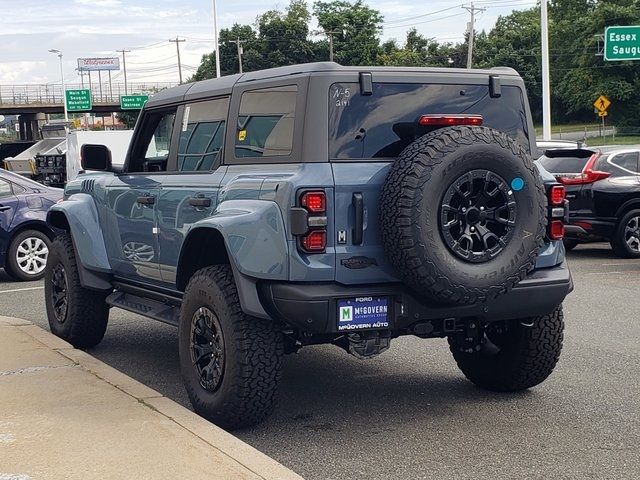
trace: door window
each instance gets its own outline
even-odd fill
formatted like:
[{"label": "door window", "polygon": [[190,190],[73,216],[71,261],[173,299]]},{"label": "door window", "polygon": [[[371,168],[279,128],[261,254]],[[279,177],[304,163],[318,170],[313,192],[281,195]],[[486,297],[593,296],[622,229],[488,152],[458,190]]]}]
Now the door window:
[{"label": "door window", "polygon": [[171,139],[176,113],[175,108],[169,111],[155,112],[147,113],[143,121],[140,135],[136,140],[135,147],[128,170],[130,172],[159,172],[166,171],[167,167],[167,163],[171,148]]},{"label": "door window", "polygon": [[287,156],[291,154],[293,145],[296,98],[297,94],[297,85],[268,88],[244,92],[241,98],[235,144],[235,154],[237,158],[248,157]]},{"label": "door window", "polygon": [[179,171],[205,171],[212,170],[219,162],[219,157],[222,147],[228,110],[228,98],[224,98],[186,105],[179,139],[178,152],[178,162],[177,167]]}]

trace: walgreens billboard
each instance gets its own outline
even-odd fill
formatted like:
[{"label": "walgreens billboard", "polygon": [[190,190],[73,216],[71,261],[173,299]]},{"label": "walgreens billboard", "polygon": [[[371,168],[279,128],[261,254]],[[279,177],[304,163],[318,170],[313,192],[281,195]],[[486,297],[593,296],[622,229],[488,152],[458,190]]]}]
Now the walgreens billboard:
[{"label": "walgreens billboard", "polygon": [[78,71],[96,71],[115,70],[119,70],[120,66],[119,57],[99,57],[95,58],[78,58]]}]

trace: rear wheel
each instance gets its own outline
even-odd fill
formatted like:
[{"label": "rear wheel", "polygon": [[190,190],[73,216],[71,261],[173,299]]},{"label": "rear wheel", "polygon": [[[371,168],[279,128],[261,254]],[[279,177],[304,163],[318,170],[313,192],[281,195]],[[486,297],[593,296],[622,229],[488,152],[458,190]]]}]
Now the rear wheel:
[{"label": "rear wheel", "polygon": [[283,335],[272,321],[247,316],[241,309],[232,271],[228,264],[204,268],[195,273],[186,288],[181,309],[179,331],[180,368],[187,393],[196,412],[225,429],[234,429],[254,425],[265,418],[273,407],[284,353]]},{"label": "rear wheel", "polygon": [[624,215],[619,223],[614,236],[611,240],[611,245],[615,254],[624,258],[640,258],[640,210],[631,210]]},{"label": "rear wheel", "polygon": [[48,320],[51,332],[78,348],[90,348],[100,343],[106,331],[109,313],[109,307],[105,300],[108,293],[91,290],[81,286],[73,243],[68,233],[57,237],[51,245],[51,249],[45,272],[45,301]]},{"label": "rear wheel", "polygon": [[49,250],[51,241],[43,232],[36,230],[26,230],[19,233],[12,239],[7,252],[6,271],[9,275],[17,280],[24,281],[33,281],[41,279],[44,275],[46,265],[49,254]]},{"label": "rear wheel", "polygon": [[449,337],[450,349],[459,368],[468,379],[481,388],[494,391],[520,391],[534,386],[544,381],[552,372],[559,358],[562,347],[564,325],[562,305],[547,315],[491,324],[487,328],[483,339],[471,353],[455,338]]}]

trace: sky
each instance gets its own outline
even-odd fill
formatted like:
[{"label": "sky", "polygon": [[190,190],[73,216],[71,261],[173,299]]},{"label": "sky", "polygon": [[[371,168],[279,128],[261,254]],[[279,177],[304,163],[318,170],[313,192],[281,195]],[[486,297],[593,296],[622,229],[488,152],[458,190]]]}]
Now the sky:
[{"label": "sky", "polygon": [[[48,49],[57,49],[63,52],[63,67],[66,84],[80,84],[80,78],[76,70],[78,57],[118,56],[117,50],[127,49],[127,76],[129,82],[178,82],[176,43],[169,43],[170,38],[182,37],[186,41],[180,43],[181,62],[185,79],[195,72],[202,55],[213,51],[213,31],[212,0],[0,0],[0,89],[7,85],[59,83],[61,78],[59,59]],[[413,0],[366,0],[367,5],[380,11],[384,17],[382,39],[396,38],[402,42],[406,31],[415,26],[420,33],[443,41],[458,42],[462,40],[469,18],[469,12],[462,8],[462,1],[426,0],[418,4]],[[285,9],[289,0],[217,0],[218,28],[231,27],[234,23],[253,24],[257,16],[269,9]],[[535,0],[475,0],[475,6],[486,10],[476,14],[476,31],[490,30],[499,16],[509,14],[512,10],[529,8],[535,5]],[[124,81],[121,72],[113,72],[113,83]]]}]

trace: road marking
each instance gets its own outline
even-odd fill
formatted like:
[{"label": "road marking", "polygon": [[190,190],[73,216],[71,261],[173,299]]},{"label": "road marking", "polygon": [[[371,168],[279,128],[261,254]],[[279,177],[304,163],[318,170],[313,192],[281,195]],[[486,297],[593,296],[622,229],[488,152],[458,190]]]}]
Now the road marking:
[{"label": "road marking", "polygon": [[612,271],[610,272],[587,272],[587,275],[602,275],[617,274],[621,274],[630,273],[628,272],[616,271]]},{"label": "road marking", "polygon": [[640,263],[634,262],[629,262],[625,263],[609,263],[601,264],[601,266],[636,266],[640,265]]},{"label": "road marking", "polygon": [[30,287],[18,289],[4,290],[0,290],[0,293],[11,293],[16,292],[27,291],[43,289],[45,287],[43,286],[40,286],[36,287]]}]

